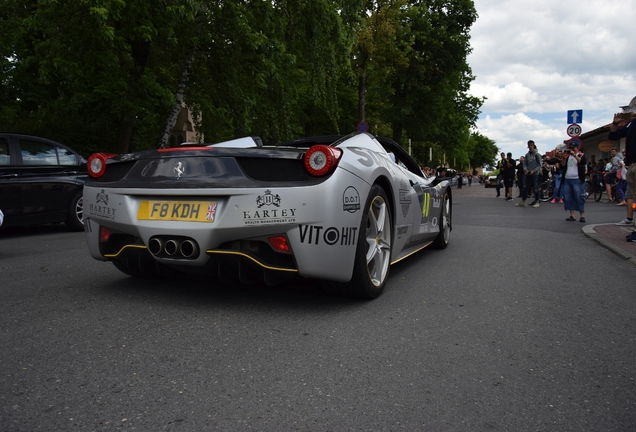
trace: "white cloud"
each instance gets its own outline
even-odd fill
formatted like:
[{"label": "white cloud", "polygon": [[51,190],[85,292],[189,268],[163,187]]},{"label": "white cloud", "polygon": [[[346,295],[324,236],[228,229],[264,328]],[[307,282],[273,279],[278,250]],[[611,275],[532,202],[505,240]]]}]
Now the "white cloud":
[{"label": "white cloud", "polygon": [[471,87],[472,95],[486,98],[477,126],[480,132],[495,141],[501,150],[518,155],[526,150],[527,139],[534,139],[541,152],[548,151],[568,137],[566,133],[566,111],[582,108],[584,120],[581,124],[584,133],[610,122],[614,113],[636,96],[636,49],[633,45],[633,23],[636,16],[636,0],[608,3],[603,0],[564,0],[557,2],[550,0],[473,0],[479,17],[471,32],[471,44],[473,51],[468,60],[476,79]]}]

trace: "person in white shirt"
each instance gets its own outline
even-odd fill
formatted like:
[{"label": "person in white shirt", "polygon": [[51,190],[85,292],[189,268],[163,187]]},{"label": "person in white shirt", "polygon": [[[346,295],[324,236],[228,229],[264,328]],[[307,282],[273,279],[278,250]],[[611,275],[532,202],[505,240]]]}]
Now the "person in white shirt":
[{"label": "person in white shirt", "polygon": [[564,209],[570,212],[570,216],[565,221],[575,221],[575,212],[579,210],[580,216],[579,222],[586,222],[584,210],[585,200],[584,189],[585,175],[585,171],[587,160],[584,154],[580,152],[578,143],[574,142],[569,144],[569,149],[564,152],[565,156],[565,169],[563,182],[564,192]]}]

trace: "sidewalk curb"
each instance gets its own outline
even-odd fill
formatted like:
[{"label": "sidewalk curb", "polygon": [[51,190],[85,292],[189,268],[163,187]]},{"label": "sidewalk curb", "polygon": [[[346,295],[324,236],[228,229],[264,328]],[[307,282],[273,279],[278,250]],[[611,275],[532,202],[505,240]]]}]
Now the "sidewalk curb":
[{"label": "sidewalk curb", "polygon": [[598,235],[594,229],[596,226],[603,225],[615,225],[613,224],[594,224],[590,225],[587,225],[582,228],[582,232],[589,238],[595,241],[602,246],[606,248],[617,255],[628,261],[632,265],[636,266],[636,257],[630,253],[616,246],[610,242],[604,239],[599,235]]}]

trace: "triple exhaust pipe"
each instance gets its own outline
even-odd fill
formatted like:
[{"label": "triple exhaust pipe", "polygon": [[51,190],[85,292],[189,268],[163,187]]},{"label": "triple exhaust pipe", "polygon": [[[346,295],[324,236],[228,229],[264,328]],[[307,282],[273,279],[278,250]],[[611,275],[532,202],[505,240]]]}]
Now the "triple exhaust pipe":
[{"label": "triple exhaust pipe", "polygon": [[181,259],[196,259],[199,255],[199,248],[196,242],[192,239],[181,237],[152,237],[149,241],[148,246],[148,250],[154,255],[158,257]]}]

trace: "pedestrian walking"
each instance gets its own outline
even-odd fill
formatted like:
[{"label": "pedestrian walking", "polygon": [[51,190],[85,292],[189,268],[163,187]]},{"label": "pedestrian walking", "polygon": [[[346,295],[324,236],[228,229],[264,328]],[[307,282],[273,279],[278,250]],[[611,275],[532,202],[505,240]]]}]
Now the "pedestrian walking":
[{"label": "pedestrian walking", "polygon": [[503,169],[503,176],[504,186],[506,189],[506,201],[513,201],[512,192],[512,187],[513,187],[516,170],[516,163],[512,157],[512,153],[508,152],[506,159],[502,165]]},{"label": "pedestrian walking", "polygon": [[538,181],[542,168],[542,158],[536,147],[536,146],[533,140],[529,140],[527,144],[528,148],[528,153],[526,153],[523,164],[523,168],[525,177],[525,186],[522,195],[522,201],[514,205],[518,207],[526,207],[526,200],[530,192],[532,186],[534,189],[535,198],[531,204],[530,202],[530,207],[539,208],[539,185]]}]

